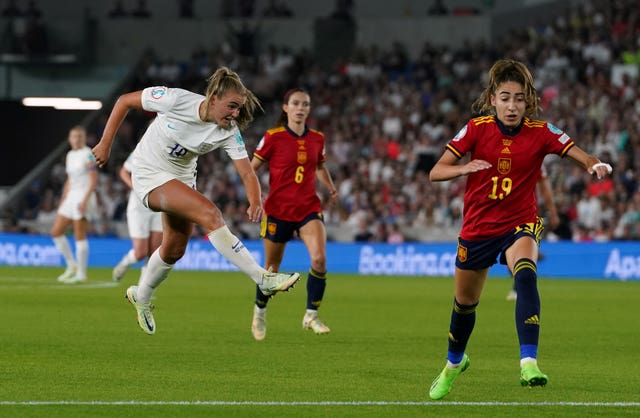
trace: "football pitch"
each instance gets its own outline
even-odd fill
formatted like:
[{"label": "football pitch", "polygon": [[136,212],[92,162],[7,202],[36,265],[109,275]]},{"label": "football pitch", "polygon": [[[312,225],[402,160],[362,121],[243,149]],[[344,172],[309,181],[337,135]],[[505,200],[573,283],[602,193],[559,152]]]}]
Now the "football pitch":
[{"label": "football pitch", "polygon": [[321,316],[333,331],[328,336],[317,336],[300,328],[306,299],[305,278],[289,293],[277,295],[269,304],[267,339],[257,343],[249,333],[255,285],[241,273],[174,271],[155,295],[157,334],[146,336],[136,324],[134,309],[123,299],[126,286],[136,283],[139,270],[130,270],[119,285],[111,282],[109,269],[90,269],[90,282],[78,285],[57,284],[55,279],[62,269],[6,267],[0,267],[0,417],[112,417],[135,416],[172,417],[383,417],[485,417],[510,416],[529,417],[640,416],[640,330],[636,307],[640,299],[640,282],[587,281],[539,279],[542,300],[540,366],[550,379],[545,388],[524,388],[519,385],[519,358],[514,321],[514,303],[504,300],[511,284],[507,278],[489,278],[478,311],[475,331],[467,349],[472,366],[457,379],[450,394],[438,402],[428,398],[429,385],[444,365],[453,288],[452,278],[368,276],[330,274]]}]

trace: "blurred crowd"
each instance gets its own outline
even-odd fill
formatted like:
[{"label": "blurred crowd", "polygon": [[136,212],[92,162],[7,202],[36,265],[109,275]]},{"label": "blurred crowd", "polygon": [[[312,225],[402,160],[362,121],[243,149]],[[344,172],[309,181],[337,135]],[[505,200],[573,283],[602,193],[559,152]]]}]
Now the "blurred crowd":
[{"label": "blurred crowd", "polygon": [[[324,210],[330,240],[392,242],[449,240],[455,238],[461,224],[464,178],[442,183],[429,183],[428,173],[446,144],[472,115],[469,108],[484,87],[489,66],[498,58],[509,57],[521,60],[532,69],[544,111],[539,116],[564,130],[584,149],[614,166],[613,178],[598,182],[569,162],[549,156],[545,164],[562,224],[556,230],[546,232],[546,239],[582,241],[632,240],[640,238],[640,193],[637,188],[640,171],[640,86],[637,79],[640,62],[640,24],[635,0],[593,1],[570,7],[549,21],[512,32],[490,45],[470,40],[457,50],[425,42],[418,56],[411,56],[400,43],[385,51],[375,47],[357,49],[349,59],[336,62],[332,69],[317,66],[310,51],[290,51],[286,47],[271,45],[261,48],[248,48],[232,35],[213,49],[195,48],[188,63],[147,52],[138,67],[130,90],[158,84],[204,92],[205,80],[220,64],[234,69],[262,101],[265,111],[243,135],[250,155],[266,129],[273,127],[285,90],[297,84],[310,90],[312,101],[311,127],[324,131],[327,141],[327,164],[340,191],[340,203]],[[115,175],[154,115],[132,112],[119,131],[109,165],[101,171],[98,192],[103,220],[94,226],[95,235],[115,234],[114,224],[124,220],[128,191]],[[258,226],[245,224],[246,202],[242,185],[224,153],[213,152],[199,159],[198,189],[219,206],[238,234],[256,237]],[[62,157],[44,183],[34,184],[21,209],[21,218],[43,221],[53,218],[65,177]],[[89,146],[96,144],[110,108],[89,129]],[[268,192],[267,178],[261,173],[264,192]],[[540,196],[540,215],[547,216]]]}]

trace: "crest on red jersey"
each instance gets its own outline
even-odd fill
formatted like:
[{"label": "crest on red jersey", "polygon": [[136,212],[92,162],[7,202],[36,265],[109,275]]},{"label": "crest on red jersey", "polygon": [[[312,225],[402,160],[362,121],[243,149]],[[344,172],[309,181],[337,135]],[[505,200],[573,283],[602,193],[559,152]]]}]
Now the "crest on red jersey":
[{"label": "crest on red jersey", "polygon": [[510,172],[511,168],[511,159],[509,158],[499,158],[498,161],[498,166],[497,168],[499,173],[504,174],[506,174]]},{"label": "crest on red jersey", "polygon": [[307,153],[304,151],[298,151],[297,154],[297,160],[298,164],[305,164],[307,161]]}]

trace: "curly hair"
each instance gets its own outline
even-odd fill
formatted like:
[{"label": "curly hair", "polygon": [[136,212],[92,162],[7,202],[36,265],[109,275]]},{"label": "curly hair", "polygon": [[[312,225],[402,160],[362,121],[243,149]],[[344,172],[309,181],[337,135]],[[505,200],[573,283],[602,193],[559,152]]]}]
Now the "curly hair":
[{"label": "curly hair", "polygon": [[472,111],[481,114],[495,114],[495,108],[491,104],[491,97],[502,83],[509,82],[515,82],[523,85],[526,106],[525,111],[525,116],[530,116],[537,115],[541,110],[539,103],[540,101],[534,83],[532,74],[526,66],[520,61],[509,59],[503,59],[495,62],[489,71],[489,83],[479,98],[472,104]]}]

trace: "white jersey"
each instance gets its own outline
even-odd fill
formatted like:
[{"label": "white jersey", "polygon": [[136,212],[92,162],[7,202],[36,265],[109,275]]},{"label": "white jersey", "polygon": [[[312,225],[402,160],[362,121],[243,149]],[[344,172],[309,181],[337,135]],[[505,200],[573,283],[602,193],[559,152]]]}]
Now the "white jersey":
[{"label": "white jersey", "polygon": [[197,157],[218,148],[222,147],[231,159],[249,158],[240,132],[235,123],[231,129],[224,129],[215,123],[201,121],[199,114],[199,105],[206,100],[205,96],[182,89],[162,87],[149,87],[142,90],[142,105],[145,110],[158,113],[156,117],[147,129],[133,153],[133,178],[134,190],[146,206],[148,192],[172,179],[178,179],[193,188],[195,183]]},{"label": "white jersey", "polygon": [[95,158],[92,153],[91,149],[87,146],[83,146],[82,148],[69,151],[66,156],[65,170],[68,177],[69,187],[69,191],[87,192],[90,186],[90,171],[95,170]]},{"label": "white jersey", "polygon": [[95,159],[88,145],[76,150],[72,150],[67,153],[65,167],[68,184],[68,189],[64,199],[60,204],[57,213],[67,218],[74,220],[86,219],[92,220],[97,218],[97,201],[94,190],[90,195],[84,212],[80,212],[79,205],[84,201],[91,184],[90,176],[90,172],[96,169],[95,164]]}]

